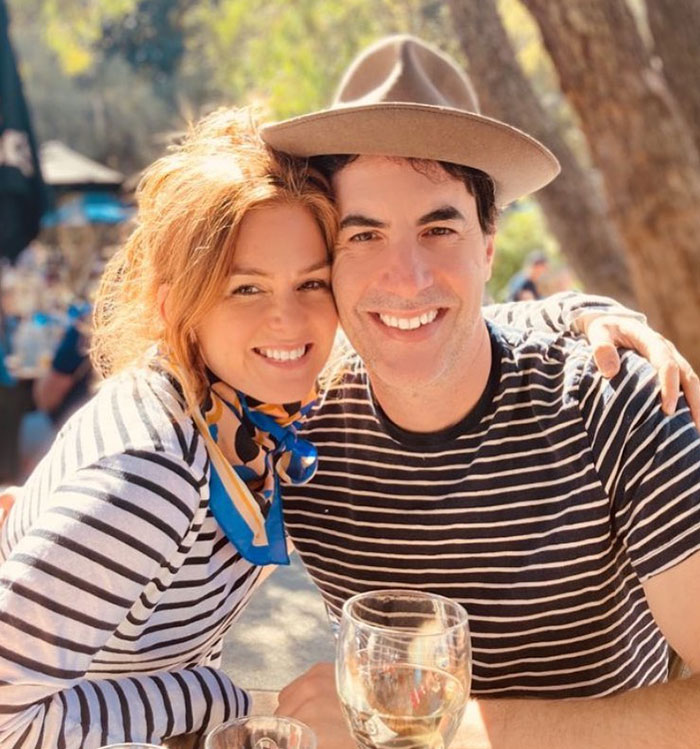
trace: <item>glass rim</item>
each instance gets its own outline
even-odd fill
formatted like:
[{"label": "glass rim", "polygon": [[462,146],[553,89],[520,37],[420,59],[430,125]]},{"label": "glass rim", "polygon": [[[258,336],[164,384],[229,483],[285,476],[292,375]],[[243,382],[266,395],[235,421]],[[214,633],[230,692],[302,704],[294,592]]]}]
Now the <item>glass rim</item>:
[{"label": "glass rim", "polygon": [[341,620],[345,617],[363,628],[385,632],[391,631],[401,635],[401,630],[390,625],[372,624],[365,621],[351,613],[351,607],[358,601],[369,596],[388,595],[400,595],[410,597],[421,598],[427,600],[432,599],[440,601],[456,610],[459,621],[446,627],[439,632],[423,633],[416,631],[406,630],[406,635],[413,637],[435,637],[442,636],[457,628],[465,628],[470,635],[469,620],[466,608],[458,602],[442,595],[421,590],[417,590],[397,588],[388,588],[362,592],[352,596],[344,602],[341,612]]},{"label": "glass rim", "polygon": [[220,724],[214,728],[205,735],[205,742],[218,731],[234,725],[242,725],[246,723],[258,720],[264,720],[281,722],[290,724],[304,730],[308,731],[316,738],[312,728],[301,721],[291,717],[271,715],[247,715],[232,719]]}]

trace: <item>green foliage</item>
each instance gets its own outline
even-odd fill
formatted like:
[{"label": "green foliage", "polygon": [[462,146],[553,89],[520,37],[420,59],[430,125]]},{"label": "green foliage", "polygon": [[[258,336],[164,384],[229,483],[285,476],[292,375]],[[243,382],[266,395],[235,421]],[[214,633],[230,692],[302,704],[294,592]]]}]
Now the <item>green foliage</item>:
[{"label": "green foliage", "polygon": [[56,54],[61,70],[69,75],[78,75],[87,71],[95,62],[94,48],[101,38],[103,24],[122,17],[133,8],[137,0],[54,0],[8,0],[12,17],[16,24],[29,25],[42,29],[42,42]]},{"label": "green foliage", "polygon": [[37,139],[41,142],[57,138],[78,151],[121,170],[127,174],[141,168],[158,154],[163,146],[155,141],[156,134],[172,128],[175,116],[165,103],[154,96],[150,83],[120,59],[105,60],[82,76],[71,76],[62,71],[55,52],[40,42],[38,30],[30,28],[14,36],[15,46],[22,64],[26,92],[31,108]]},{"label": "green foliage", "polygon": [[99,45],[101,55],[107,60],[116,57],[123,58],[134,70],[150,76],[155,93],[167,101],[173,102],[175,98],[174,84],[185,49],[185,31],[183,20],[187,8],[192,0],[139,0],[138,4],[126,15],[117,19],[111,19],[104,24]]},{"label": "green foliage", "polygon": [[291,3],[281,0],[222,0],[217,3],[202,3],[192,17],[198,28],[199,37],[192,40],[199,54],[189,60],[189,64],[203,65],[210,71],[214,85],[229,102],[243,103],[260,100],[266,101],[276,116],[283,117],[321,107],[328,103],[335,83],[356,50],[377,35],[378,25],[376,9],[381,4],[367,0],[350,0],[320,3],[315,0],[301,0]]}]

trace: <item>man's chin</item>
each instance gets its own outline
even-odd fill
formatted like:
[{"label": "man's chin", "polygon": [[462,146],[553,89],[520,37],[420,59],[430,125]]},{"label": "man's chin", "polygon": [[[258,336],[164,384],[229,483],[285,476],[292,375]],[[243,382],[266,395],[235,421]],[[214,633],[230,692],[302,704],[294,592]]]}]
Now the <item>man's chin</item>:
[{"label": "man's chin", "polygon": [[382,361],[366,362],[366,366],[372,381],[379,381],[384,387],[409,393],[414,390],[418,391],[437,386],[444,382],[443,374],[446,368],[432,357],[419,357],[415,355],[407,358]]}]

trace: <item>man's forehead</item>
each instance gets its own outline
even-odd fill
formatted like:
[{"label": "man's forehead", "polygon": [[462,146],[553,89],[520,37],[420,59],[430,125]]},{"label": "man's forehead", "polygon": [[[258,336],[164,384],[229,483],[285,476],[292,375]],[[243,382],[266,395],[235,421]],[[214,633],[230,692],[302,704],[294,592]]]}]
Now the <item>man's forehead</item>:
[{"label": "man's forehead", "polygon": [[[361,200],[381,190],[383,199],[391,198],[394,186],[400,189],[403,196],[411,186],[415,186],[421,195],[429,200],[431,195],[444,195],[446,191],[466,196],[470,194],[464,182],[448,173],[438,161],[391,156],[373,156],[360,155],[353,159],[333,175],[333,188],[341,202]],[[387,193],[387,185],[391,185],[392,192]]]},{"label": "man's forehead", "polygon": [[351,156],[347,163],[339,170],[338,174],[350,168],[359,168],[365,171],[385,171],[393,167],[403,168],[410,167],[419,173],[438,181],[453,178],[444,168],[439,161],[427,159],[387,155],[360,155]]}]

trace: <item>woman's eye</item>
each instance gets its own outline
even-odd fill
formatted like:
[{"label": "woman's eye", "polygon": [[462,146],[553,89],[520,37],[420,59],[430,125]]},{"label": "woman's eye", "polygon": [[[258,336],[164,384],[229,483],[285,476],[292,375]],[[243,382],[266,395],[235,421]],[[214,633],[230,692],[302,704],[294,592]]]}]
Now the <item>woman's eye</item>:
[{"label": "woman's eye", "polygon": [[238,286],[231,290],[230,296],[247,296],[254,295],[260,293],[260,289],[256,286],[251,284],[244,285]]},{"label": "woman's eye", "polygon": [[328,282],[322,279],[312,279],[305,282],[300,286],[301,290],[315,290],[326,289],[329,287]]}]

